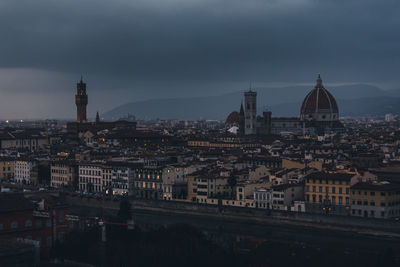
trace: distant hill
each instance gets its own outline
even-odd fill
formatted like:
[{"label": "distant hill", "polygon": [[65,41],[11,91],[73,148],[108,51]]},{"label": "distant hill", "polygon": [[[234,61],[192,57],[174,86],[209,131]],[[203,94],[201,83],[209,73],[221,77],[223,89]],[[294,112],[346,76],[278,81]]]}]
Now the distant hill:
[{"label": "distant hill", "polygon": [[[241,102],[243,98],[243,92],[236,92],[217,96],[198,97],[188,98],[155,99],[129,103],[117,107],[109,111],[102,115],[105,119],[114,120],[124,116],[129,113],[134,115],[140,119],[224,119],[232,110],[239,110]],[[337,99],[341,115],[359,115],[372,114],[399,113],[400,109],[400,98],[392,97],[388,93],[370,85],[358,84],[354,85],[339,86],[327,88]],[[293,86],[295,87],[272,88],[253,88],[258,94],[258,100],[259,114],[263,109],[267,108],[273,112],[273,116],[298,116],[301,103],[307,93],[311,90],[310,86]]]},{"label": "distant hill", "polygon": [[[336,99],[338,103],[340,115],[343,116],[353,116],[376,115],[384,115],[388,113],[400,114],[400,97],[390,97],[385,96],[381,97],[373,97],[354,99]],[[275,105],[271,107],[271,111],[273,112],[273,116],[298,116],[300,111],[301,101],[296,103],[286,103]]]}]

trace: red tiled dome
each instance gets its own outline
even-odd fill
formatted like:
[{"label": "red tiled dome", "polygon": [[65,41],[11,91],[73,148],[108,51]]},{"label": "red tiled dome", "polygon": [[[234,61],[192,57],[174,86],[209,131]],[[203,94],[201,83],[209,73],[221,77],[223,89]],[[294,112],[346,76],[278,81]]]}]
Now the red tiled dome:
[{"label": "red tiled dome", "polygon": [[239,124],[239,113],[236,111],[234,111],[230,113],[227,118],[225,123],[228,124]]},{"label": "red tiled dome", "polygon": [[330,92],[323,87],[322,82],[319,74],[318,76],[317,83],[315,87],[308,93],[303,102],[301,108],[301,118],[304,119],[311,118],[311,117],[315,118],[316,114],[330,114],[331,119],[338,119],[338,108],[337,103],[335,99]]}]

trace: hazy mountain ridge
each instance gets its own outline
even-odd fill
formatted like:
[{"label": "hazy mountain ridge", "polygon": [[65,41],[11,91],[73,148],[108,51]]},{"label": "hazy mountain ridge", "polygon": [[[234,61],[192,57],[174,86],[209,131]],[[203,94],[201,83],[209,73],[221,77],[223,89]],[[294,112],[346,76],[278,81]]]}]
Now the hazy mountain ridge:
[{"label": "hazy mountain ridge", "polygon": [[[213,96],[185,98],[155,99],[129,103],[117,107],[102,115],[106,119],[117,119],[129,113],[134,115],[140,119],[223,119],[227,117],[229,113],[240,108],[240,104],[243,98],[243,92],[236,92],[217,96]],[[392,96],[394,92],[387,92],[373,86],[361,84],[338,86],[333,86],[327,89],[335,96],[338,103],[341,115],[382,115],[388,113],[400,113],[400,98]],[[266,109],[271,110],[274,116],[298,116],[301,103],[306,95],[311,90],[310,86],[293,86],[295,87],[271,88],[254,88],[253,90],[258,92],[258,101],[259,113]]]}]

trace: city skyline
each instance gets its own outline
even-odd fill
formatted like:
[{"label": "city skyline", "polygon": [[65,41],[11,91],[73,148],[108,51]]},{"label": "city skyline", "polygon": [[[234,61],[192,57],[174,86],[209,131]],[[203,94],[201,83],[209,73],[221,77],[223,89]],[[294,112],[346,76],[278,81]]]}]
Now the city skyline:
[{"label": "city skyline", "polygon": [[0,5],[0,218],[0,266],[230,266],[260,266],[389,267],[400,266],[400,54],[400,0],[140,0],[1,0]]}]

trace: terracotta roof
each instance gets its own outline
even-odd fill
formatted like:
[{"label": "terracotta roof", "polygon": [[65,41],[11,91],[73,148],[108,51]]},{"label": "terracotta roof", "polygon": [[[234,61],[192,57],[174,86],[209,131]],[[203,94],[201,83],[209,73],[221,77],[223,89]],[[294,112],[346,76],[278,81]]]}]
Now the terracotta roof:
[{"label": "terracotta roof", "polygon": [[317,83],[313,90],[308,93],[303,102],[301,108],[301,115],[305,114],[316,113],[322,110],[327,111],[331,113],[338,113],[338,107],[335,99],[328,90],[326,90],[322,84],[322,80],[321,80],[320,75],[317,80]]},{"label": "terracotta roof", "polygon": [[342,173],[337,173],[319,172],[314,172],[316,173],[312,173],[306,176],[305,179],[311,178],[312,179],[324,179],[337,180],[346,181],[350,181],[350,179],[356,175],[352,174]]},{"label": "terracotta roof", "polygon": [[387,183],[383,182],[384,183],[363,182],[359,182],[351,187],[351,189],[369,190],[384,191],[400,191],[400,185],[398,184]]},{"label": "terracotta roof", "polygon": [[239,113],[236,111],[234,111],[230,113],[227,118],[225,123],[228,124],[239,124]]}]

